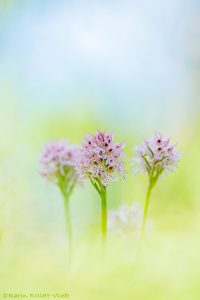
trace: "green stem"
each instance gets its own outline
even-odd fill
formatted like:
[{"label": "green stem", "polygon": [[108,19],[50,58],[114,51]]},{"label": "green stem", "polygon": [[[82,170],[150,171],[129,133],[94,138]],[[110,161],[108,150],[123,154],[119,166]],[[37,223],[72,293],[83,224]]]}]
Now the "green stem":
[{"label": "green stem", "polygon": [[149,184],[146,196],[145,204],[144,209],[142,223],[141,227],[141,231],[139,239],[139,242],[137,248],[136,255],[138,254],[141,247],[142,241],[143,236],[147,219],[151,195],[152,190],[156,184],[163,170],[157,171],[155,175],[155,167],[153,167],[151,173],[149,177]]},{"label": "green stem", "polygon": [[106,188],[102,183],[100,179],[97,179],[93,180],[90,175],[89,178],[94,188],[95,188],[99,195],[101,199],[101,225],[102,239],[102,243],[104,246],[106,242],[107,230],[107,201]]},{"label": "green stem", "polygon": [[101,201],[102,213],[101,218],[102,216],[101,220],[102,236],[102,241],[104,245],[106,243],[107,227],[107,202],[106,193],[106,189],[104,186],[102,190],[100,197],[101,195]]},{"label": "green stem", "polygon": [[70,264],[72,253],[72,230],[71,219],[70,212],[69,201],[74,185],[71,187],[69,191],[68,190],[67,192],[61,183],[57,185],[59,186],[59,187],[64,199],[64,206],[65,214],[66,230],[68,245],[68,256],[69,262]]},{"label": "green stem", "polygon": [[71,220],[70,213],[69,202],[69,198],[66,194],[64,197],[64,198],[65,218],[66,216],[66,228],[68,243],[69,258],[71,258],[72,248],[72,231]]},{"label": "green stem", "polygon": [[162,169],[156,172],[156,175],[155,172],[155,167],[153,167],[152,170],[152,172],[149,178],[149,186],[147,191],[145,204],[143,216],[141,232],[141,236],[142,236],[144,231],[148,214],[148,212],[150,200],[152,190],[156,184],[158,180],[160,175],[161,175],[163,171]]},{"label": "green stem", "polygon": [[146,196],[146,198],[144,210],[142,222],[141,235],[142,236],[144,232],[145,227],[148,214],[148,212],[150,200],[152,189],[153,188],[151,182],[152,181],[150,181]]},{"label": "green stem", "polygon": [[141,231],[138,244],[137,246],[136,255],[136,257],[139,253],[142,243],[143,236],[145,228],[146,222],[147,219],[149,206],[150,200],[152,189],[153,188],[151,179],[150,177],[149,185],[146,196],[145,205],[143,215],[142,223],[141,227]]}]

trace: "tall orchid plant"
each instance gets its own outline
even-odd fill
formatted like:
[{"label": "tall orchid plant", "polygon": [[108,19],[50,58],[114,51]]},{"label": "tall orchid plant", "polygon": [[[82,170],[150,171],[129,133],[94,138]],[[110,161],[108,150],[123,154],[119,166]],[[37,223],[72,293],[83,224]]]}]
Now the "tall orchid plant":
[{"label": "tall orchid plant", "polygon": [[78,167],[81,179],[83,181],[88,178],[95,189],[99,195],[101,200],[102,214],[102,238],[104,243],[106,239],[107,225],[107,187],[111,181],[117,181],[117,174],[124,176],[125,172],[124,168],[124,164],[122,160],[123,155],[123,151],[124,143],[115,143],[113,140],[113,136],[112,132],[107,135],[103,132],[98,131],[95,135],[91,135],[85,138],[80,151],[79,161],[79,165]]},{"label": "tall orchid plant", "polygon": [[148,214],[149,204],[152,190],[155,186],[159,179],[162,174],[175,170],[178,161],[180,156],[178,152],[175,150],[176,144],[170,144],[170,138],[166,138],[160,133],[154,135],[151,139],[145,141],[141,145],[134,148],[136,152],[136,156],[134,158],[138,166],[138,170],[144,173],[148,174],[149,182],[146,198],[143,216],[142,222],[141,235],[142,235],[144,230]]},{"label": "tall orchid plant", "polygon": [[78,149],[76,146],[69,146],[66,141],[60,141],[52,143],[48,143],[44,148],[42,152],[40,161],[41,169],[40,174],[48,180],[56,184],[59,188],[64,200],[65,213],[66,217],[66,229],[67,233],[69,250],[69,254],[71,253],[72,241],[72,231],[70,214],[69,205],[69,200],[71,196],[76,183],[78,179],[76,168],[76,164]]}]

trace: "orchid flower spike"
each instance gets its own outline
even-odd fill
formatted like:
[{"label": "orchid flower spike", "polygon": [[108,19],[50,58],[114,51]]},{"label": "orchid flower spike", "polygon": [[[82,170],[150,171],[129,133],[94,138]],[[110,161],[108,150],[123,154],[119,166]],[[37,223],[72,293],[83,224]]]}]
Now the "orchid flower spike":
[{"label": "orchid flower spike", "polygon": [[162,173],[167,173],[175,170],[180,157],[179,153],[175,150],[176,144],[170,144],[170,138],[165,138],[161,133],[157,133],[150,139],[143,142],[140,146],[134,147],[135,152],[136,150],[136,155],[133,159],[137,165],[137,171],[141,171],[143,173],[147,173],[152,183],[154,186],[159,177]]},{"label": "orchid flower spike", "polygon": [[57,141],[59,142],[48,143],[44,148],[42,152],[40,161],[41,169],[40,174],[48,180],[54,182],[59,185],[63,193],[69,193],[74,186],[78,178],[76,167],[77,161],[78,148],[75,146],[69,146],[66,141]]},{"label": "orchid flower spike", "polygon": [[98,131],[95,135],[91,135],[85,138],[85,142],[83,142],[81,152],[80,150],[79,165],[79,173],[83,182],[86,178],[91,178],[95,182],[104,186],[108,186],[109,182],[118,180],[116,174],[121,174],[124,178],[125,172],[124,167],[124,163],[122,159],[124,155],[123,153],[124,143],[115,143],[113,140],[113,136],[112,132],[107,135],[103,132]]}]

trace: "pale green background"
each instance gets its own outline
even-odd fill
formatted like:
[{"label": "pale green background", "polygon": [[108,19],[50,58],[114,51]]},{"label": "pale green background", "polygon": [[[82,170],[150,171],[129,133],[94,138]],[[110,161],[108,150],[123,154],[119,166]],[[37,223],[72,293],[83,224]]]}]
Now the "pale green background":
[{"label": "pale green background", "polygon": [[[200,128],[199,89],[200,41],[199,2],[175,0],[163,1],[61,1],[5,1],[0,1],[0,167],[0,292],[69,292],[72,299],[138,299],[191,300],[200,298],[200,246],[199,241],[200,219],[199,150],[200,145],[199,132]],[[94,132],[98,129],[113,130],[118,141],[123,140],[126,144],[126,165],[129,171],[127,180],[112,184],[109,189],[109,209],[117,208],[122,201],[130,205],[137,201],[143,206],[147,181],[144,175],[133,177],[128,161],[133,154],[132,147],[154,132],[159,131],[171,136],[182,156],[177,172],[161,180],[153,194],[150,212],[150,217],[154,223],[153,230],[147,238],[143,254],[136,265],[132,261],[136,244],[129,240],[124,243],[120,240],[110,246],[110,257],[104,267],[94,242],[89,237],[98,234],[99,226],[100,203],[98,197],[89,184],[77,187],[71,200],[74,236],[74,267],[70,277],[66,267],[66,245],[64,213],[62,199],[56,187],[45,182],[39,175],[39,155],[44,143],[49,140],[65,138],[71,143],[81,144],[81,140],[89,132]]]}]

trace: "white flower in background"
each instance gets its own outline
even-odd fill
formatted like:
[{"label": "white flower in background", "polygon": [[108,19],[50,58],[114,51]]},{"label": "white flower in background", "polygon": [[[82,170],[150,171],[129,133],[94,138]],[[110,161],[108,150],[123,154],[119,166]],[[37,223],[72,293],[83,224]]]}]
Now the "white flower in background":
[{"label": "white flower in background", "polygon": [[142,214],[142,209],[138,203],[134,203],[132,206],[128,207],[127,205],[123,204],[119,207],[119,209],[115,211],[111,211],[109,214],[109,218],[108,225],[111,232],[112,230],[115,234],[120,235],[125,238],[128,235],[133,235],[138,233],[141,225],[141,223],[143,212]]}]

